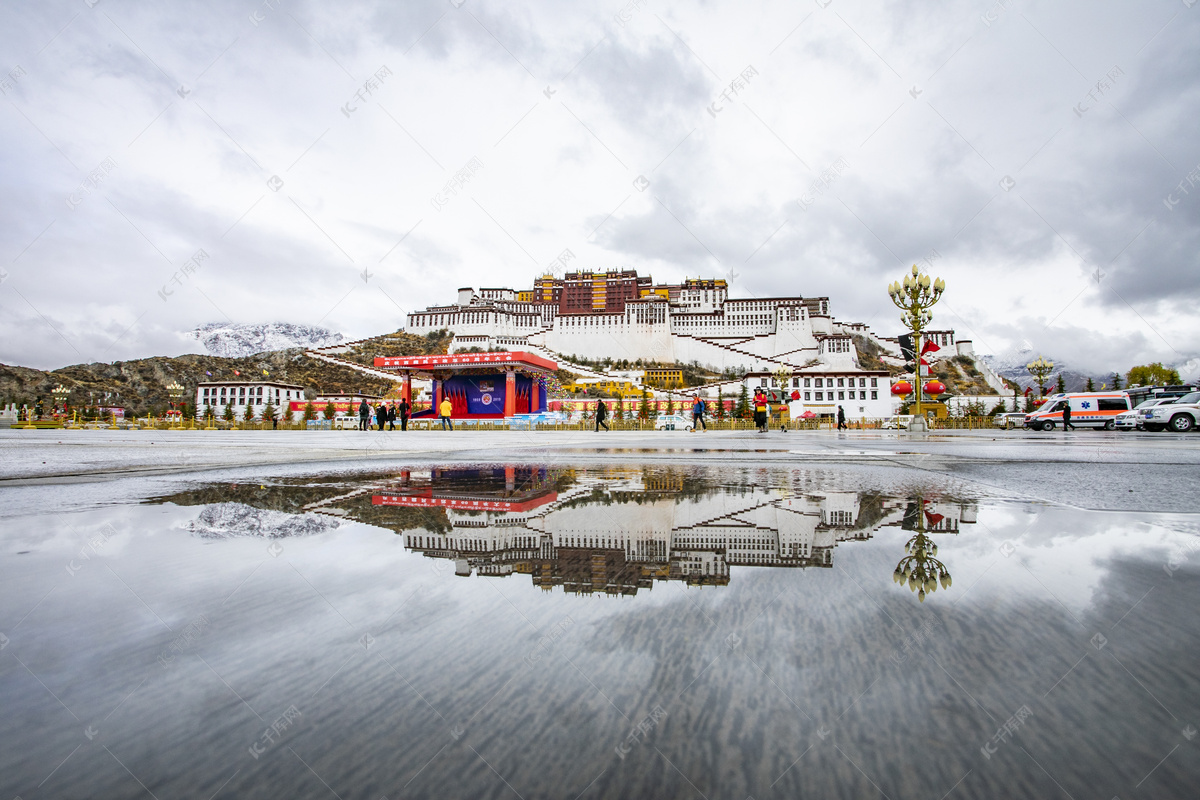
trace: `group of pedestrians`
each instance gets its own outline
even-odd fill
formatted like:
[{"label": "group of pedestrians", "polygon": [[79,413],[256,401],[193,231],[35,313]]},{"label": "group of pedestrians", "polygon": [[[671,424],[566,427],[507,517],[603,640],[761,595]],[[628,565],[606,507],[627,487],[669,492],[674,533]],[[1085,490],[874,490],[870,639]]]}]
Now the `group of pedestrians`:
[{"label": "group of pedestrians", "polygon": [[[707,425],[704,418],[707,411],[707,404],[698,396],[694,396],[692,410],[692,431],[698,430],[702,427],[707,433]],[[594,415],[596,433],[602,427],[607,431],[611,430],[606,421],[609,415],[609,410],[606,403],[602,400],[597,400]]]},{"label": "group of pedestrians", "polygon": [[358,409],[359,419],[359,429],[363,431],[370,430],[374,424],[380,432],[385,429],[385,424],[393,432],[396,428],[396,422],[399,421],[402,432],[407,430],[407,423],[411,415],[411,406],[408,401],[403,399],[399,402],[381,403],[374,408],[363,398]]}]

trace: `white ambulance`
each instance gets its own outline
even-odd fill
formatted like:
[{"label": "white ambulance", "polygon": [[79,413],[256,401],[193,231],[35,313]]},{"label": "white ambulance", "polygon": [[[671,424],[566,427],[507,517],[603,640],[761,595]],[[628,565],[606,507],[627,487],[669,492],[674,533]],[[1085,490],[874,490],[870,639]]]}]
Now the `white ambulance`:
[{"label": "white ambulance", "polygon": [[1114,429],[1117,415],[1130,410],[1129,397],[1124,392],[1108,392],[1072,393],[1051,395],[1041,407],[1026,416],[1026,427],[1034,430],[1045,431],[1053,430],[1063,425],[1063,410],[1069,404],[1071,414],[1070,421],[1072,427]]}]

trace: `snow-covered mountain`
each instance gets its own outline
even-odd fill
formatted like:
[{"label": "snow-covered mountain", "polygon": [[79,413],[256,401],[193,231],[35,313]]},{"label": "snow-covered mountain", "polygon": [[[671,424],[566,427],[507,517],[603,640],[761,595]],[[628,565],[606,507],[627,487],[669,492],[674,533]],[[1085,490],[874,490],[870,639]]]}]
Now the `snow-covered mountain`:
[{"label": "snow-covered mountain", "polygon": [[989,354],[980,356],[981,360],[985,362],[1002,377],[1013,381],[1024,387],[1037,386],[1026,366],[1041,355],[1055,365],[1047,380],[1047,386],[1052,391],[1061,373],[1067,391],[1084,391],[1089,376],[1093,378],[1094,384],[1097,389],[1103,384],[1111,381],[1111,376],[1102,377],[1092,376],[1072,370],[1070,366],[1050,356],[1026,348],[1009,352],[1001,356],[997,356]]},{"label": "snow-covered mountain", "polygon": [[341,524],[338,520],[315,514],[292,514],[271,510],[258,509],[241,503],[227,502],[206,506],[195,520],[187,524],[187,529],[197,536],[209,539],[221,539],[246,536],[273,539],[318,534],[339,528]]},{"label": "snow-covered mountain", "polygon": [[243,357],[262,352],[299,347],[321,347],[337,344],[343,341],[342,335],[320,327],[279,322],[265,324],[209,323],[197,327],[190,335],[203,343],[209,354],[225,357]]}]

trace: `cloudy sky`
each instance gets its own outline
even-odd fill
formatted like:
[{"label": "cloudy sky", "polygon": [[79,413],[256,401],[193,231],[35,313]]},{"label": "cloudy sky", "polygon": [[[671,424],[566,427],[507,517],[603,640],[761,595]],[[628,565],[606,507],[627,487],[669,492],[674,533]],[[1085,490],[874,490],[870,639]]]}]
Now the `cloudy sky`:
[{"label": "cloudy sky", "polygon": [[884,336],[899,332],[885,286],[916,262],[949,283],[934,320],[1000,357],[1027,347],[1096,373],[1159,359],[1200,370],[1200,4],[1194,0],[933,2],[526,2],[459,0],[330,4],[288,0],[220,0],[183,6],[110,0],[14,1],[0,6],[0,98],[0,362],[42,367],[202,350],[186,332],[212,321],[320,324],[354,339],[398,329],[409,310],[450,300],[457,286],[527,286],[545,270],[631,267],[662,282],[690,276],[727,277],[735,296],[828,295],[837,318],[867,322]]}]

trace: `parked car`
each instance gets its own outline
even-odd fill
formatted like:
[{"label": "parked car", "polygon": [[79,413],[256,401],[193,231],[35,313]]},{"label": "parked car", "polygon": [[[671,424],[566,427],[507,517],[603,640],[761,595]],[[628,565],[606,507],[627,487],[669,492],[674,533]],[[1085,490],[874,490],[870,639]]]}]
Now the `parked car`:
[{"label": "parked car", "polygon": [[657,418],[655,422],[655,430],[692,430],[692,425],[691,420],[679,414],[671,414],[669,415],[662,415]]},{"label": "parked car", "polygon": [[996,415],[993,424],[997,427],[1007,429],[1026,426],[1026,413],[1022,412],[1010,412]]},{"label": "parked car", "polygon": [[903,430],[907,429],[914,415],[900,415],[891,417],[886,417],[881,425],[881,429]]},{"label": "parked car", "polygon": [[1200,392],[1194,392],[1177,399],[1174,403],[1153,406],[1141,412],[1143,428],[1148,431],[1156,431],[1169,430],[1175,432],[1185,432],[1195,429],[1200,423]]},{"label": "parked car", "polygon": [[1143,428],[1143,412],[1152,407],[1174,403],[1179,398],[1172,396],[1144,400],[1132,410],[1118,414],[1114,421],[1115,429],[1120,430],[1137,430]]},{"label": "parked car", "polygon": [[1128,396],[1121,392],[1086,392],[1086,393],[1053,394],[1040,408],[1026,416],[1026,425],[1034,430],[1049,431],[1062,424],[1063,410],[1068,403],[1071,410],[1071,427],[1102,428],[1106,430],[1115,430],[1115,419],[1118,414],[1131,410]]}]

